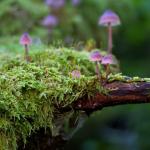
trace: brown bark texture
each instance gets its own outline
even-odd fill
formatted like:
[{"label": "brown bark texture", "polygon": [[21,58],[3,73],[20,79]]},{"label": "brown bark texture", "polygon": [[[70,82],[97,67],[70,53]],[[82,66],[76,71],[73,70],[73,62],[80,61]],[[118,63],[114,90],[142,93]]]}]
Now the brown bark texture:
[{"label": "brown bark texture", "polygon": [[97,93],[96,95],[90,98],[86,97],[86,96],[80,99],[73,103],[73,108],[77,110],[93,111],[102,109],[102,108],[110,106],[127,104],[131,104],[146,103],[150,103],[150,82],[135,82],[127,83],[119,81],[115,81],[115,82],[105,84],[104,88],[105,87],[108,91],[108,94]]}]

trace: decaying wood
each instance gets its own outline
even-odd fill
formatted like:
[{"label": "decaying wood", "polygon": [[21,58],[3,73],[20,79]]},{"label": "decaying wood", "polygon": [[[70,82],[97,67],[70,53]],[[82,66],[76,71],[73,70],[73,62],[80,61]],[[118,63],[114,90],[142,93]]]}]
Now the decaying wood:
[{"label": "decaying wood", "polygon": [[128,104],[146,103],[150,103],[150,82],[138,82],[128,83],[117,81],[114,82],[105,84],[105,88],[109,91],[107,95],[101,94],[102,93],[97,93],[95,96],[90,98],[84,97],[80,99],[73,104],[73,108],[77,110],[93,111],[102,109],[103,108],[109,106],[119,105]]}]

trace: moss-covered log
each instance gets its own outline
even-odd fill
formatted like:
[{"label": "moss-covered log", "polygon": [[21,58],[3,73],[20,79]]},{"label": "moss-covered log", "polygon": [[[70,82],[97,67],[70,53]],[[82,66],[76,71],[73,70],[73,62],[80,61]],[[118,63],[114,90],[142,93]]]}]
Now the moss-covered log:
[{"label": "moss-covered log", "polygon": [[[31,63],[26,63],[21,56],[13,58],[6,56],[7,57],[1,55],[0,78],[0,150],[17,150],[19,142],[23,141],[24,144],[28,143],[29,137],[41,129],[52,129],[50,134],[53,145],[57,145],[53,139],[57,139],[62,135],[62,140],[66,133],[61,133],[65,123],[69,123],[70,118],[75,118],[74,110],[94,111],[103,107],[118,104],[130,103],[149,102],[149,95],[150,79],[145,79],[137,77],[131,78],[115,73],[116,66],[111,67],[113,74],[110,74],[106,82],[103,66],[100,65],[101,74],[105,84],[101,85],[95,74],[95,65],[89,61],[89,52],[77,52],[77,51],[64,48],[49,48],[51,49],[30,53],[31,59]],[[78,69],[81,73],[81,77],[77,78],[72,77],[71,72]]]}]

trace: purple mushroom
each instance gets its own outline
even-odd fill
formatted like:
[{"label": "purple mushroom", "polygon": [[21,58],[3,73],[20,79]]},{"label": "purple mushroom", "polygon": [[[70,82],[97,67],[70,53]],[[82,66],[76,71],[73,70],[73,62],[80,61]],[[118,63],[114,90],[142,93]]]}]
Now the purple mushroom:
[{"label": "purple mushroom", "polygon": [[96,64],[96,73],[98,78],[101,83],[102,80],[102,76],[101,78],[99,67],[99,63],[101,62],[102,58],[102,56],[99,51],[93,51],[90,56],[90,61],[97,63]]},{"label": "purple mushroom", "polygon": [[20,44],[24,46],[25,48],[25,58],[28,63],[30,61],[29,52],[29,45],[31,45],[32,41],[32,40],[29,34],[28,33],[24,33],[20,38]]},{"label": "purple mushroom", "polygon": [[112,26],[115,26],[120,25],[120,19],[118,15],[112,11],[111,10],[107,10],[107,12],[106,10],[100,18],[99,21],[99,25],[106,26],[108,27],[108,53],[111,54],[112,52],[112,45],[113,47],[112,42]]},{"label": "purple mushroom", "polygon": [[106,78],[107,80],[109,73],[110,75],[110,64],[114,64],[113,60],[112,55],[108,54],[110,55],[103,56],[102,61],[101,59],[101,64],[103,64],[105,68],[106,74]]},{"label": "purple mushroom", "polygon": [[51,37],[52,30],[58,23],[58,18],[56,16],[52,15],[49,15],[45,17],[42,22],[42,25],[46,27],[48,31],[48,43],[50,41]]},{"label": "purple mushroom", "polygon": [[71,73],[72,78],[80,78],[81,76],[81,72],[78,70],[73,70]]},{"label": "purple mushroom", "polygon": [[81,0],[72,0],[72,5],[75,6],[79,5]]},{"label": "purple mushroom", "polygon": [[42,22],[42,25],[48,28],[50,28],[55,27],[58,23],[58,18],[53,15],[49,15],[45,17]]},{"label": "purple mushroom", "polygon": [[65,0],[45,0],[46,5],[52,8],[53,9],[58,9],[62,8],[65,4]]}]

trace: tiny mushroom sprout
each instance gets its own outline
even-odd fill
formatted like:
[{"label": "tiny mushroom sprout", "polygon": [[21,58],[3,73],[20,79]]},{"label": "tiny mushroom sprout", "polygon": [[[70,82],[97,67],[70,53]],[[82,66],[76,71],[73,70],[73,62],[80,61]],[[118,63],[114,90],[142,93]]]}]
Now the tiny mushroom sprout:
[{"label": "tiny mushroom sprout", "polygon": [[110,64],[114,64],[113,60],[112,55],[108,54],[110,55],[103,56],[101,63],[102,64],[104,65],[106,73],[106,78],[107,80],[109,73],[110,75]]},{"label": "tiny mushroom sprout", "polygon": [[90,56],[90,61],[97,63],[96,64],[96,73],[98,78],[100,82],[102,81],[99,68],[99,63],[101,62],[102,58],[102,57],[101,53],[97,50],[98,51],[93,51]]},{"label": "tiny mushroom sprout", "polygon": [[78,70],[73,70],[71,73],[72,78],[80,78],[81,76],[81,72]]},{"label": "tiny mushroom sprout", "polygon": [[100,18],[99,21],[99,25],[108,27],[108,53],[111,54],[112,52],[112,46],[113,48],[112,39],[112,26],[115,26],[120,25],[120,19],[118,15],[114,12],[110,10],[106,10]]},{"label": "tiny mushroom sprout", "polygon": [[30,61],[29,52],[29,45],[33,44],[32,43],[32,39],[28,33],[26,31],[20,38],[20,44],[24,46],[25,48],[25,58],[28,63]]}]

